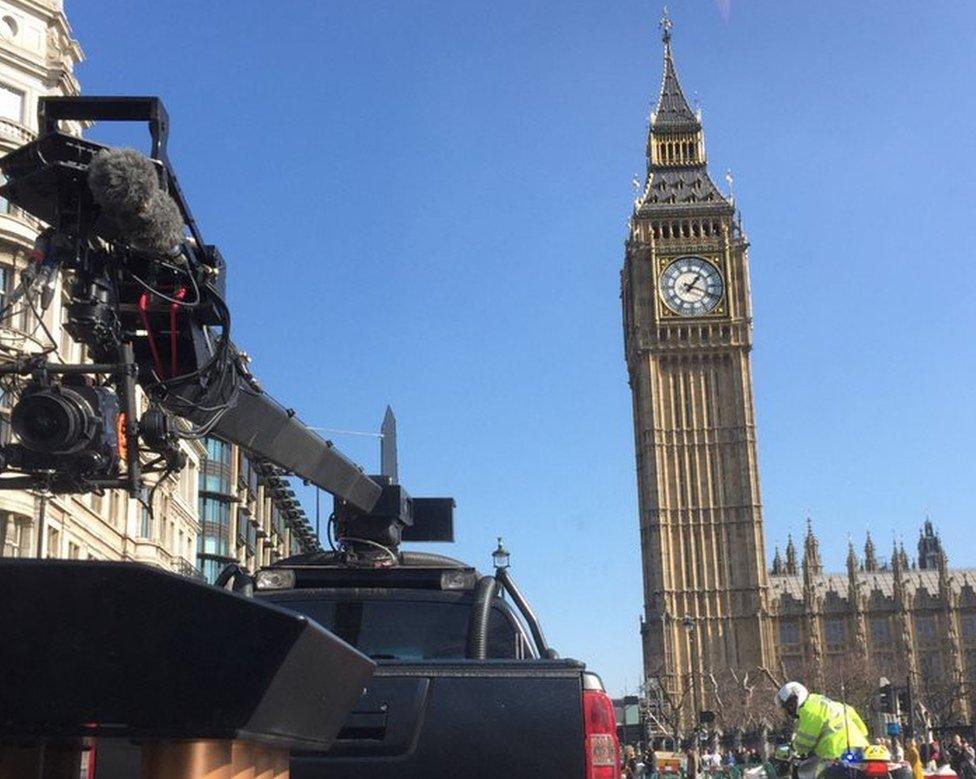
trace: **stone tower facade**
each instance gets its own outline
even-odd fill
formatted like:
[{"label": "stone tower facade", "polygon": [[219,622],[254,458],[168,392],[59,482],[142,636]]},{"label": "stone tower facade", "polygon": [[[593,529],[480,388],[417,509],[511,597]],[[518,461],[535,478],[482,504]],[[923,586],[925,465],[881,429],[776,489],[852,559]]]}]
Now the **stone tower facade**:
[{"label": "stone tower facade", "polygon": [[660,94],[649,123],[646,180],[634,204],[621,279],[625,354],[633,400],[644,592],[643,650],[645,678],[683,699],[686,711],[707,707],[707,681],[731,669],[733,674],[767,666],[775,655],[766,604],[768,584],[764,553],[750,360],[751,310],[746,237],[736,219],[732,200],[721,194],[709,176],[700,115],[689,107],[678,79],[671,48],[670,19],[663,18],[664,67]]}]

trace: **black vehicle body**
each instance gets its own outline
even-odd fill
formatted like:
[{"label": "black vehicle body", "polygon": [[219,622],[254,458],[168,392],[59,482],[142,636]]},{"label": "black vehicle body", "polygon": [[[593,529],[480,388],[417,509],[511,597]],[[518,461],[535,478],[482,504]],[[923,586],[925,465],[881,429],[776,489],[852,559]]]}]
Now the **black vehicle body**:
[{"label": "black vehicle body", "polygon": [[264,590],[259,572],[257,597],[307,615],[376,661],[376,672],[328,752],[297,752],[292,759],[292,779],[464,776],[468,779],[507,777],[585,777],[584,689],[602,692],[602,682],[579,661],[559,658],[543,644],[540,648],[515,601],[492,589],[484,658],[471,658],[469,636],[485,577],[451,559],[424,555],[425,565],[366,569],[333,565],[303,567],[302,557],[279,562],[270,570],[292,569],[298,574],[293,588]]}]

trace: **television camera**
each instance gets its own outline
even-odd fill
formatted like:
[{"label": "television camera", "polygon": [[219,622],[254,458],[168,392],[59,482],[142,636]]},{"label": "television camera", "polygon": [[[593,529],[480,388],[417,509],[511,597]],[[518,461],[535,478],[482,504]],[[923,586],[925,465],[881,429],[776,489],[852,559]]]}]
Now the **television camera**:
[{"label": "television camera", "polygon": [[[93,361],[68,365],[59,360],[52,336],[39,350],[14,349],[0,342],[0,385],[17,399],[10,421],[17,440],[0,448],[0,489],[29,489],[52,493],[77,493],[119,488],[138,498],[152,473],[157,483],[186,465],[179,441],[212,435],[240,445],[274,475],[292,474],[334,495],[334,520],[339,540],[355,559],[381,566],[401,540],[440,540],[449,535],[453,502],[450,498],[412,499],[391,474],[372,478],[265,393],[249,369],[249,357],[230,341],[231,314],[224,300],[226,263],[216,246],[204,242],[167,156],[168,117],[162,102],[156,97],[49,97],[39,100],[39,137],[0,160],[5,181],[0,196],[50,226],[38,236],[27,266],[0,319],[18,305],[44,330],[44,314],[59,294],[58,279],[64,279],[65,329]],[[110,147],[61,131],[61,121],[147,121],[152,145],[148,158],[135,150]]]}]

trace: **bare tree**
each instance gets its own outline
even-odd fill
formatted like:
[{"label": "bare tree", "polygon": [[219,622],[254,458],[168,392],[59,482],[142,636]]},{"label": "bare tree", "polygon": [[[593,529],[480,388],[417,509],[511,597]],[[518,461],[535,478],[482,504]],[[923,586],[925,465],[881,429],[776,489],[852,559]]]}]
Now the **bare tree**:
[{"label": "bare tree", "polygon": [[669,682],[673,675],[669,675],[662,664],[650,674],[647,681],[647,696],[656,700],[657,716],[665,727],[668,733],[674,738],[676,743],[680,742],[685,705],[691,690],[691,679],[690,675],[684,678],[681,688],[677,690],[669,689]]},{"label": "bare tree", "polygon": [[723,734],[729,735],[738,746],[746,737],[759,738],[763,743],[769,730],[775,726],[778,714],[775,703],[775,694],[779,685],[774,677],[765,668],[757,667],[747,672],[733,669],[725,669],[717,676],[713,673],[709,675],[717,718],[716,724]]}]

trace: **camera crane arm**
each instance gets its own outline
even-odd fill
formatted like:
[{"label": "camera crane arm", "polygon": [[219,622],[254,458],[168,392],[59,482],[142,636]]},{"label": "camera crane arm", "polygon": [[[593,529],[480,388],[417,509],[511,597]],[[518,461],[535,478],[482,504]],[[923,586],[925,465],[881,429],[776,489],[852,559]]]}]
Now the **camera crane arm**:
[{"label": "camera crane arm", "polygon": [[[38,261],[71,273],[67,328],[100,365],[63,366],[27,360],[0,368],[0,373],[35,376],[26,398],[33,413],[19,415],[25,428],[17,431],[22,443],[5,447],[3,467],[26,475],[0,480],[0,488],[32,486],[74,492],[111,487],[140,489],[139,442],[172,462],[178,426],[166,424],[169,414],[195,424],[195,434],[221,437],[327,491],[356,514],[370,514],[385,488],[260,389],[247,367],[247,357],[229,341],[230,314],[223,300],[224,262],[216,247],[205,244],[167,156],[168,117],[162,102],[156,97],[44,97],[39,100],[40,137],[0,160],[7,182],[0,190],[4,198],[52,226],[39,240]],[[59,132],[60,120],[86,121],[147,121],[152,142],[152,159]],[[100,372],[119,385],[125,427],[115,431],[97,427],[97,417],[106,415],[106,392],[94,397],[91,388],[76,391],[87,397],[69,402],[60,384],[51,389],[50,378],[69,373],[96,375]],[[63,423],[85,429],[75,439],[52,442],[43,426]],[[94,439],[121,454],[127,449],[124,479],[111,465],[104,452],[92,453]],[[128,375],[142,386],[153,404],[139,419]],[[143,198],[132,203],[134,190]],[[99,164],[99,185],[93,180]]]}]

